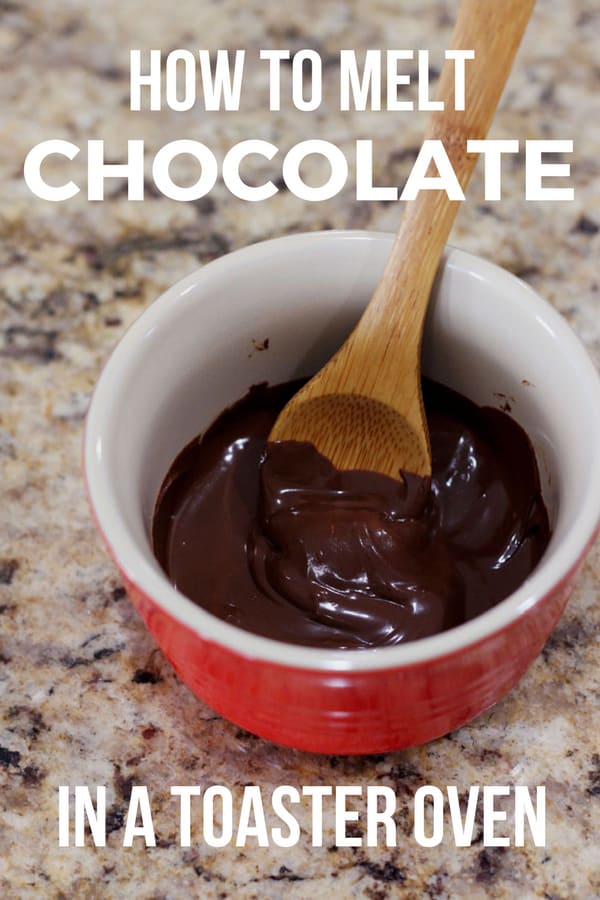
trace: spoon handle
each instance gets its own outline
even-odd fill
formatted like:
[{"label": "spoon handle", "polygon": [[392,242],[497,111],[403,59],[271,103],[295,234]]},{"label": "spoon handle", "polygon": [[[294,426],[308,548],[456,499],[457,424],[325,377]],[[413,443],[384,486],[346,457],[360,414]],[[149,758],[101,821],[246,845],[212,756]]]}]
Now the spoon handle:
[{"label": "spoon handle", "polygon": [[[421,389],[420,352],[424,320],[436,270],[461,200],[450,200],[445,190],[422,190],[407,205],[386,268],[358,325],[330,360],[285,407],[270,433],[270,440],[297,440],[310,442],[339,469],[368,469],[398,478],[401,470],[423,476],[431,476],[431,454]],[[463,194],[478,156],[466,152],[467,139],[485,139],[535,0],[462,0],[452,41],[452,50],[475,50],[467,70],[465,110],[455,110],[454,62],[447,62],[442,71],[438,96],[444,107],[432,113],[426,139],[438,140],[445,150]]]},{"label": "spoon handle", "polygon": [[[366,365],[363,372],[377,382],[376,395],[383,401],[397,404],[398,387],[410,383],[419,364],[423,323],[432,286],[442,253],[461,201],[451,201],[442,190],[421,190],[414,201],[408,201],[387,265],[364,315],[351,339],[356,353],[358,342],[365,362],[372,352],[380,354],[381,366]],[[535,1],[529,0],[462,0],[452,39],[452,49],[474,50],[475,58],[466,62],[465,89],[465,107],[463,111],[454,109],[454,63],[446,60],[441,74],[437,99],[443,101],[444,109],[431,112],[426,138],[441,140],[464,193],[477,160],[477,154],[465,152],[467,139],[485,139]],[[381,326],[386,321],[387,352],[381,354]],[[421,400],[418,395],[413,401],[419,408]]]}]

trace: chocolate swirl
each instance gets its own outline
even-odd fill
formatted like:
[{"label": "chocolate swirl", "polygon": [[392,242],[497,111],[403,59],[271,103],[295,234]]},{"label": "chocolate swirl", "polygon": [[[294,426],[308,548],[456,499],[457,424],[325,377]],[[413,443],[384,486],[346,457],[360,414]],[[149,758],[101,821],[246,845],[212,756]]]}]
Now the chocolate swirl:
[{"label": "chocolate swirl", "polygon": [[178,457],[167,476],[157,504],[154,523],[154,551],[176,587],[214,614],[249,631],[297,644],[345,648],[387,646],[441,632],[488,610],[518,587],[537,564],[550,538],[548,518],[541,496],[538,471],[531,445],[523,430],[506,413],[490,408],[481,408],[440,384],[424,381],[424,394],[431,439],[433,468],[431,482],[406,473],[402,482],[372,472],[339,472],[309,444],[290,442],[266,444],[267,435],[281,407],[300,385],[259,386],[218,418],[203,437],[191,443]]}]

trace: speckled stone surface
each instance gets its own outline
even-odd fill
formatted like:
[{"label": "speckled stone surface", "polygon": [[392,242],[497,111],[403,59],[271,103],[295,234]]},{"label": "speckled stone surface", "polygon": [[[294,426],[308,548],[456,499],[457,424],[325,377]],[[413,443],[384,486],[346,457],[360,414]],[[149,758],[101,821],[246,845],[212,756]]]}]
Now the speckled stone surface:
[{"label": "speckled stone surface", "polygon": [[[492,710],[461,730],[424,747],[372,758],[328,758],[274,747],[221,720],[178,681],[131,607],[92,525],[79,472],[83,416],[100,367],[126,327],[163,289],[186,273],[233,248],[283,233],[331,227],[396,228],[399,205],[355,202],[352,183],[332,201],[310,205],[281,190],[272,200],[249,207],[218,186],[199,203],[179,204],[159,196],[148,181],[145,203],[129,203],[121,182],[110,182],[104,203],[89,203],[81,195],[65,204],[44,203],[31,195],[21,178],[24,156],[41,139],[60,137],[79,143],[102,137],[112,161],[123,159],[125,137],[145,138],[149,155],[173,137],[199,138],[220,152],[245,137],[266,137],[284,149],[312,134],[338,143],[349,155],[356,137],[374,138],[377,183],[402,184],[422,135],[422,115],[340,113],[336,106],[335,69],[339,48],[431,48],[433,58],[447,45],[453,4],[439,0],[289,3],[192,0],[109,0],[91,5],[80,0],[0,0],[0,695],[0,895],[5,898],[370,897],[594,898],[600,895],[600,678],[598,666],[600,554],[594,547],[565,615],[542,654],[519,686]],[[574,138],[574,203],[525,204],[522,160],[506,166],[503,201],[486,205],[479,170],[456,225],[452,241],[519,273],[562,312],[600,364],[600,9],[592,0],[540,0],[493,130],[496,137]],[[170,785],[228,785],[238,801],[244,785],[258,784],[267,798],[274,785],[390,785],[398,794],[399,847],[336,847],[330,814],[326,815],[323,848],[310,847],[307,806],[300,813],[303,834],[296,848],[210,848],[197,838],[187,850],[179,845],[177,808],[169,794]],[[455,848],[449,830],[441,847],[422,849],[412,838],[412,797],[420,784],[467,788],[473,784],[547,785],[547,847],[484,848],[481,837],[469,848]],[[248,62],[242,108],[238,113],[131,113],[128,108],[129,47],[247,48]],[[255,60],[261,47],[316,48],[323,55],[327,88],[323,107],[311,117],[289,110],[268,114],[266,80]],[[57,800],[59,784],[107,785],[108,835],[106,848],[58,848]],[[148,785],[159,846],[123,848],[124,817],[132,784]],[[82,178],[83,161],[70,170]]]}]

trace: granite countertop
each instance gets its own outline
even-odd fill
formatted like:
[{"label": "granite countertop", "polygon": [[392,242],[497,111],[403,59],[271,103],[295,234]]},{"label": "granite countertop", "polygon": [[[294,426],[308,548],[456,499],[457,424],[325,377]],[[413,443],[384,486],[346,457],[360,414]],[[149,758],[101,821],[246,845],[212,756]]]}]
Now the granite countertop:
[{"label": "granite countertop", "polygon": [[[220,151],[247,137],[265,137],[285,149],[313,132],[350,152],[356,137],[374,138],[378,183],[402,184],[422,136],[423,116],[340,113],[329,94],[313,120],[288,108],[268,114],[263,73],[253,61],[262,47],[318,49],[329,72],[341,48],[445,48],[454,4],[440,0],[350,2],[307,0],[301,4],[198,0],[110,0],[92,5],[81,0],[0,0],[0,199],[0,713],[0,893],[4,898],[205,897],[441,897],[590,898],[600,896],[600,678],[598,666],[600,547],[592,549],[563,619],[526,677],[502,702],[467,726],[426,746],[369,758],[323,757],[275,747],[224,721],[182,686],[140,622],[96,534],[85,499],[80,470],[83,417],[100,368],[124,330],[163,289],[195,268],[236,247],[284,233],[333,227],[395,230],[399,204],[356,202],[351,184],[331,201],[310,205],[281,190],[272,200],[250,206],[232,197],[220,184],[201,202],[176,204],[147,187],[145,203],[128,202],[122,183],[111,182],[104,202],[90,204],[82,194],[65,203],[44,203],[29,192],[21,176],[24,156],[35,143],[58,136],[79,144],[102,137],[113,161],[123,159],[125,137],[144,138],[149,154],[176,136],[198,138]],[[600,109],[599,10],[593,0],[540,0],[493,130],[496,137],[574,139],[574,203],[525,203],[522,161],[507,166],[502,202],[484,204],[481,171],[477,173],[451,238],[456,245],[480,253],[520,275],[561,311],[600,364]],[[282,848],[179,846],[177,811],[169,786],[227,784],[236,798],[246,784],[258,784],[266,795],[278,784],[389,784],[400,799],[398,848],[338,847],[326,820],[323,847],[312,848],[304,832],[297,847]],[[411,839],[411,799],[419,785],[518,784],[547,786],[547,847],[456,847],[448,832],[441,846],[427,850]],[[249,85],[238,113],[130,113],[128,106],[129,47],[247,48]],[[58,848],[58,785],[62,785],[107,785],[107,847]],[[123,847],[124,820],[132,785],[148,786],[157,833],[157,847]],[[84,163],[74,162],[72,172],[82,177]]]}]

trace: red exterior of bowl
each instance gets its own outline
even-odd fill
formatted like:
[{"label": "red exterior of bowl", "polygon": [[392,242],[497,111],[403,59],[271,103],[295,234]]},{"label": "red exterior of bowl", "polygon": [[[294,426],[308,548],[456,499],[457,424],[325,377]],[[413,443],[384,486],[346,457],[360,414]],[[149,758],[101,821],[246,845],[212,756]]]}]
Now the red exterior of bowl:
[{"label": "red exterior of bowl", "polygon": [[[600,499],[600,424],[594,414],[600,398],[597,372],[558,314],[509,274],[461,251],[449,251],[440,287],[430,328],[430,352],[437,341],[446,341],[446,353],[429,355],[430,373],[442,380],[446,366],[456,390],[466,378],[471,385],[474,360],[482,371],[475,402],[489,402],[489,391],[508,380],[527,423],[529,409],[542,456],[549,454],[547,475],[556,507],[555,540],[526,587],[471,623],[409,646],[336,655],[264,640],[225,625],[178,594],[157,570],[149,539],[149,524],[157,485],[176,449],[163,442],[165,433],[186,444],[178,423],[191,421],[198,401],[196,386],[206,365],[214,376],[204,387],[213,413],[255,381],[289,377],[297,363],[296,342],[309,347],[326,332],[335,347],[343,338],[339,330],[370,296],[372,276],[391,246],[391,236],[331,232],[284,238],[240,250],[189,276],[164,294],[123,339],[102,376],[87,417],[84,466],[93,515],[141,617],[183,681],[212,708],[245,729],[271,741],[312,752],[350,754],[385,752],[427,742],[459,727],[494,704],[516,684],[539,653],[565,607],[574,578],[598,530]],[[259,310],[265,327],[278,310],[281,287],[290,287],[289,318],[277,318],[268,363],[244,353]],[[231,337],[221,312],[234,275],[237,286],[237,352],[241,364],[232,368],[213,350]],[[320,302],[323,278],[330,287],[331,310]],[[537,382],[545,402],[540,412],[530,392]],[[198,335],[208,335],[203,357],[198,350]],[[265,277],[272,290],[266,303],[263,288]],[[504,373],[505,356],[511,360],[511,372]],[[555,352],[560,366],[547,365]],[[482,303],[481,284],[490,284]],[[524,326],[515,332],[513,318]],[[523,366],[531,380],[522,381]]]},{"label": "red exterior of bowl", "polygon": [[274,742],[307,751],[334,754],[364,754],[385,752],[423,743],[452,731],[494,704],[514,686],[536,658],[565,607],[580,563],[555,589],[503,629],[462,650],[422,663],[374,671],[329,672],[284,666],[246,657],[205,639],[170,615],[121,573],[132,601],[181,679],[214,710],[250,732]]}]

